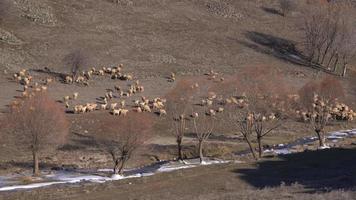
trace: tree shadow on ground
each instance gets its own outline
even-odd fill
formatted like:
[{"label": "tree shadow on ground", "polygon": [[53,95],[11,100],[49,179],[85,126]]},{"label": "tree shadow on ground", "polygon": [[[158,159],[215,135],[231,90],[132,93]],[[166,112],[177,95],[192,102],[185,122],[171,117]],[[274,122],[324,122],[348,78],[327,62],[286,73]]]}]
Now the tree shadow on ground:
[{"label": "tree shadow on ground", "polygon": [[284,14],[278,10],[274,8],[265,7],[261,7],[262,10],[268,13],[269,13],[277,15],[284,16]]},{"label": "tree shadow on ground", "polygon": [[327,191],[331,189],[349,189],[356,186],[356,149],[348,149],[336,148],[334,149],[311,151],[307,151],[299,153],[278,156],[278,159],[260,161],[257,165],[257,168],[238,169],[233,171],[242,175],[241,178],[252,185],[259,188],[280,186],[283,181],[287,186],[296,182],[303,185],[307,188],[316,191]]},{"label": "tree shadow on ground", "polygon": [[270,55],[282,60],[288,62],[298,65],[315,69],[323,71],[330,74],[335,74],[319,65],[314,63],[310,63],[308,57],[304,55],[301,51],[297,50],[295,42],[285,39],[267,34],[251,31],[247,31],[245,34],[246,38],[252,42],[239,41],[239,43],[260,53]]}]

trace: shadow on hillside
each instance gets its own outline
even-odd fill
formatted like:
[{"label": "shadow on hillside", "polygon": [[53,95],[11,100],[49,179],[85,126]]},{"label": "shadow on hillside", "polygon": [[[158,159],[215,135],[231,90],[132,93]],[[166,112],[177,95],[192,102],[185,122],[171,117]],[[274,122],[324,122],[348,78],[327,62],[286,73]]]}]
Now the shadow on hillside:
[{"label": "shadow on hillside", "polygon": [[58,150],[63,151],[69,151],[86,150],[92,148],[96,148],[98,147],[98,143],[96,141],[93,137],[84,135],[74,132],[72,133],[77,137],[75,138],[71,138],[67,143],[62,146],[58,148]]},{"label": "shadow on hillside", "polygon": [[284,14],[278,10],[273,8],[263,7],[261,7],[262,10],[268,13],[274,14],[277,15],[284,16]]},{"label": "shadow on hillside", "polygon": [[296,182],[303,185],[307,188],[317,191],[323,191],[333,189],[346,189],[356,187],[356,148],[352,149],[334,149],[314,151],[309,151],[298,153],[278,156],[279,160],[267,160],[258,162],[257,168],[241,169],[234,170],[237,173],[242,174],[242,179],[254,186],[259,188],[280,186],[283,181],[287,186]]},{"label": "shadow on hillside", "polygon": [[245,33],[246,38],[252,42],[239,41],[241,42],[239,43],[258,52],[276,57],[276,58],[298,65],[312,68],[320,70],[330,74],[334,74],[332,72],[316,64],[311,64],[306,56],[302,52],[298,51],[295,45],[295,42],[278,37],[267,34],[251,31]]}]

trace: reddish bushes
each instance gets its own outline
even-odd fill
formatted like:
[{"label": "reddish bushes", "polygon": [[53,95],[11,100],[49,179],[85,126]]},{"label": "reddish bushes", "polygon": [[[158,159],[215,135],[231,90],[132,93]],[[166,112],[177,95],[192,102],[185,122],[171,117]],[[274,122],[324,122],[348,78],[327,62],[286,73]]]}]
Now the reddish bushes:
[{"label": "reddish bushes", "polygon": [[21,147],[22,146],[31,150],[33,157],[33,171],[34,175],[39,175],[39,152],[46,147],[54,147],[61,144],[65,141],[68,131],[69,126],[65,116],[64,111],[55,101],[48,97],[46,93],[36,93],[35,97],[25,99],[21,105],[12,110],[7,119],[8,124],[11,135],[10,137],[15,138],[15,142]]}]

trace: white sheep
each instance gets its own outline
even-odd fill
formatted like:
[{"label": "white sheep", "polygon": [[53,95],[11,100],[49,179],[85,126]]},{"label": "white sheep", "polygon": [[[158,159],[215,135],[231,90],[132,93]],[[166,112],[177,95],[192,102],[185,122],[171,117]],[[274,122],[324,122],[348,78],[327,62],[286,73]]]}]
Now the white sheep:
[{"label": "white sheep", "polygon": [[78,97],[79,93],[78,92],[74,92],[73,94],[73,98],[75,101]]}]

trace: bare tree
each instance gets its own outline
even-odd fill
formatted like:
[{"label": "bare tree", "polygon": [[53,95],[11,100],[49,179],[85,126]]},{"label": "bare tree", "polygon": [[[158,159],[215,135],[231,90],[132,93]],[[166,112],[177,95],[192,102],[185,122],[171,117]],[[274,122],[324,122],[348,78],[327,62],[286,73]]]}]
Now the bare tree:
[{"label": "bare tree", "polygon": [[331,114],[333,105],[337,99],[343,98],[344,94],[342,85],[335,79],[329,77],[325,77],[321,82],[313,81],[308,83],[303,87],[300,90],[302,112],[304,119],[309,121],[318,138],[320,147],[325,147],[325,128],[329,122],[333,120]]},{"label": "bare tree", "polygon": [[75,80],[78,75],[79,75],[80,71],[84,68],[87,63],[87,59],[84,55],[84,53],[80,50],[76,50],[72,52],[64,57],[64,62],[66,66],[70,67],[71,73],[73,80]]},{"label": "bare tree", "polygon": [[192,116],[193,130],[197,138],[198,142],[198,148],[200,163],[204,163],[203,146],[205,142],[211,135],[213,131],[215,123],[215,117],[213,116],[209,116],[205,113],[197,113]]},{"label": "bare tree", "polygon": [[286,95],[287,93],[286,84],[282,85],[280,83],[286,82],[280,77],[282,77],[278,70],[270,67],[253,67],[245,70],[239,75],[244,78],[235,77],[241,82],[236,82],[240,91],[241,95],[234,97],[238,103],[230,108],[231,111],[230,118],[234,123],[248,145],[251,152],[254,158],[257,159],[254,147],[250,137],[256,136],[258,148],[258,156],[260,159],[263,155],[263,146],[262,142],[263,138],[272,132],[282,124],[282,119],[286,110]]},{"label": "bare tree", "polygon": [[337,1],[339,2],[328,3],[321,5],[309,5],[305,10],[303,26],[305,51],[309,60],[311,65],[321,66],[337,74],[341,66],[342,70],[341,75],[345,76],[348,63],[355,55],[356,41],[355,30],[355,26],[353,23],[354,13],[354,9],[349,1]]},{"label": "bare tree", "polygon": [[8,114],[7,120],[9,127],[10,137],[16,138],[14,142],[31,150],[33,157],[33,175],[39,175],[39,153],[48,148],[54,148],[54,147],[64,143],[68,133],[69,125],[62,107],[53,100],[44,92],[35,93],[35,96],[24,100],[24,102],[18,107],[12,110],[10,114]]},{"label": "bare tree", "polygon": [[184,137],[187,131],[187,121],[189,116],[188,112],[191,110],[189,109],[192,105],[192,97],[194,88],[192,86],[194,82],[187,79],[183,79],[178,82],[174,89],[169,92],[166,96],[167,100],[167,110],[172,122],[173,131],[172,132],[176,139],[178,160],[183,160],[182,149],[182,145]]},{"label": "bare tree", "polygon": [[149,138],[153,124],[153,122],[149,114],[143,113],[130,113],[125,117],[118,119],[111,116],[105,119],[101,128],[102,133],[95,135],[96,139],[100,147],[105,151],[111,155],[114,166],[113,168],[114,174],[122,174],[124,168],[128,161],[132,156],[136,149],[142,146]]}]

